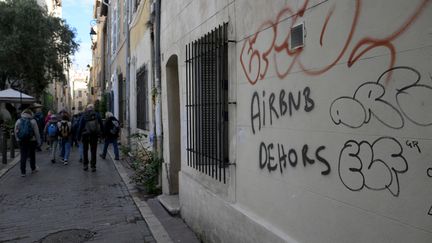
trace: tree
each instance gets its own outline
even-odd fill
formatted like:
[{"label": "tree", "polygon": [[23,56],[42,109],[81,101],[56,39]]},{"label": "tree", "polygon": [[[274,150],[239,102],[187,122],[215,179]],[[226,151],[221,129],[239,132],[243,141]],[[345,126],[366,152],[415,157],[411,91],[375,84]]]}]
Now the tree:
[{"label": "tree", "polygon": [[70,58],[77,50],[79,45],[75,40],[76,35],[75,31],[63,19],[49,15],[46,10],[39,6],[35,0],[7,0],[0,3],[0,89],[4,89],[7,84],[21,83],[23,90],[37,96],[41,95],[51,81],[66,81],[64,70],[69,67],[71,62]]}]

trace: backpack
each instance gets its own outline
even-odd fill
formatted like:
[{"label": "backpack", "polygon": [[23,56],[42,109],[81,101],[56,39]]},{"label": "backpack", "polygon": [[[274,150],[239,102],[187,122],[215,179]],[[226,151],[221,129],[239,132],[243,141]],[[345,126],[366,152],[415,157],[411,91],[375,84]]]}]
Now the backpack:
[{"label": "backpack", "polygon": [[60,127],[60,136],[63,138],[67,138],[69,136],[70,132],[70,128],[67,121],[62,121]]},{"label": "backpack", "polygon": [[111,120],[112,125],[110,131],[111,134],[114,135],[118,135],[118,134],[120,130],[120,126],[118,121],[114,119]]},{"label": "backpack", "polygon": [[85,119],[86,120],[85,127],[85,133],[88,134],[96,135],[99,134],[101,129],[100,126],[98,118],[95,112],[92,113],[87,115]]},{"label": "backpack", "polygon": [[30,140],[34,135],[34,133],[33,128],[31,123],[31,119],[27,118],[20,118],[20,123],[18,129],[17,136],[19,140]]},{"label": "backpack", "polygon": [[47,130],[48,134],[50,137],[54,137],[58,135],[58,127],[56,123],[50,123],[48,126]]}]

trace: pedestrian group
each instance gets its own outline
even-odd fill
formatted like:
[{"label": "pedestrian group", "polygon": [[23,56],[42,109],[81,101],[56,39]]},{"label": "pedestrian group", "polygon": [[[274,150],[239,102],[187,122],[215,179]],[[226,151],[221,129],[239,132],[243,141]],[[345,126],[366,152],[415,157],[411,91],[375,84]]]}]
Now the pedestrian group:
[{"label": "pedestrian group", "polygon": [[[50,110],[45,118],[40,107],[35,113],[30,109],[25,109],[17,120],[14,127],[15,137],[20,149],[20,168],[22,177],[26,177],[26,164],[28,159],[30,162],[31,173],[35,173],[39,171],[36,165],[36,151],[42,151],[42,146],[45,142],[50,153],[50,159],[53,164],[57,162],[56,156],[59,155],[60,161],[64,165],[68,165],[71,148],[74,146],[78,146],[80,157],[79,162],[83,164],[83,171],[89,171],[89,165],[92,172],[96,172],[96,163],[98,142],[101,137],[105,139],[103,151],[99,156],[105,160],[109,144],[113,145],[115,160],[119,160],[118,138],[120,131],[120,125],[118,121],[110,111],[105,113],[105,122],[103,123],[101,117],[92,104],[89,104],[84,112],[76,114],[71,117],[69,113],[64,109],[57,114]],[[90,159],[87,151],[90,150]]]}]

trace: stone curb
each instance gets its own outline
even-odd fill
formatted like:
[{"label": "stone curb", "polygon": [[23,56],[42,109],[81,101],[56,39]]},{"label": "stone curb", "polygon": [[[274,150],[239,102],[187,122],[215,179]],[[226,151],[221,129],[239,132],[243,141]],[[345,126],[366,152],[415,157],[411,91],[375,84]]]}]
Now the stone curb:
[{"label": "stone curb", "polygon": [[0,178],[16,165],[20,160],[20,156],[19,155],[15,157],[11,162],[6,165],[6,167],[0,170]]},{"label": "stone curb", "polygon": [[108,151],[108,154],[116,168],[119,174],[126,186],[134,202],[138,208],[142,216],[146,222],[153,236],[158,243],[172,243],[173,241],[169,236],[165,229],[157,218],[152,212],[146,201],[145,201],[138,197],[139,193],[137,189],[136,189],[133,183],[131,183],[129,177],[126,172],[121,163],[113,159],[114,157],[111,151]]}]

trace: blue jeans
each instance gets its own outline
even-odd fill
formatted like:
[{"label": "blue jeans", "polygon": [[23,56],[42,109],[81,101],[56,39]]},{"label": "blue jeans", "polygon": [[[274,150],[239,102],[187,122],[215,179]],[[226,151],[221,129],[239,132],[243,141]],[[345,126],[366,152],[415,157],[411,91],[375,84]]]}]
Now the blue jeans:
[{"label": "blue jeans", "polygon": [[113,143],[113,146],[115,158],[117,161],[119,158],[119,152],[117,139],[112,139],[106,138],[104,144],[104,146],[102,154],[103,157],[106,157],[107,152],[109,144]]},{"label": "blue jeans", "polygon": [[51,158],[51,159],[55,161],[56,152],[57,150],[58,141],[56,138],[55,140],[51,140],[50,142]]},{"label": "blue jeans", "polygon": [[80,158],[81,162],[83,159],[83,143],[80,141],[78,141],[78,146]]},{"label": "blue jeans", "polygon": [[64,159],[66,161],[68,161],[70,153],[71,147],[71,143],[70,139],[61,139],[61,148],[60,157]]}]

